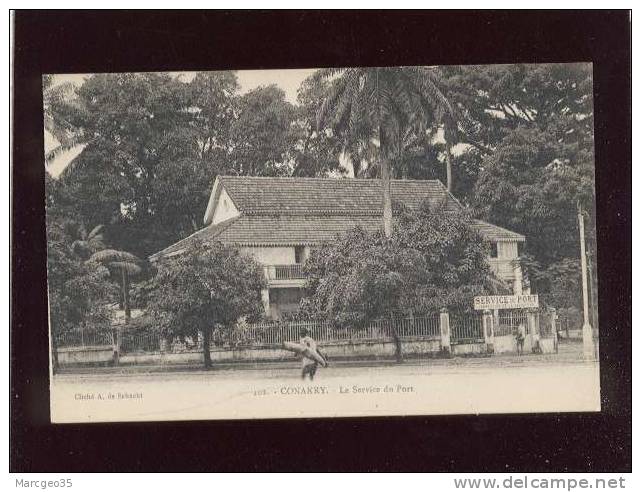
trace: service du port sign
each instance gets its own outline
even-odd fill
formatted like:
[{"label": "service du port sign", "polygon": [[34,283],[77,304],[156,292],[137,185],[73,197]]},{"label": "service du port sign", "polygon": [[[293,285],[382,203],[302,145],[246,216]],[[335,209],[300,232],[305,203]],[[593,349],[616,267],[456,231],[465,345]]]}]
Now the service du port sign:
[{"label": "service du port sign", "polygon": [[480,310],[509,309],[530,308],[538,308],[539,304],[538,295],[534,294],[535,295],[507,295],[485,296],[478,296],[474,297],[474,310]]}]

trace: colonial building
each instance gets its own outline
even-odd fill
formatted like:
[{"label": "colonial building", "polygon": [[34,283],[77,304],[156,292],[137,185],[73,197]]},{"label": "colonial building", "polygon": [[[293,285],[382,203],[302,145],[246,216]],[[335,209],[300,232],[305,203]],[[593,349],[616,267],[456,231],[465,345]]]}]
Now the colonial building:
[{"label": "colonial building", "polygon": [[[305,281],[302,267],[312,248],[332,240],[357,226],[369,231],[380,229],[382,225],[382,204],[380,180],[366,179],[298,178],[241,177],[219,176],[215,180],[204,218],[205,227],[192,235],[153,255],[150,260],[182,254],[193,240],[216,241],[236,246],[253,257],[264,266],[268,287],[263,293],[263,300],[268,316],[278,320],[284,313],[297,311]],[[486,222],[475,220],[471,224],[491,246],[489,264],[498,277],[508,283],[516,294],[522,293],[522,278],[518,258],[518,244],[525,240],[524,236]],[[400,202],[414,211],[425,201],[436,210],[454,211],[463,207],[439,180],[393,180],[391,184],[392,200]]]}]

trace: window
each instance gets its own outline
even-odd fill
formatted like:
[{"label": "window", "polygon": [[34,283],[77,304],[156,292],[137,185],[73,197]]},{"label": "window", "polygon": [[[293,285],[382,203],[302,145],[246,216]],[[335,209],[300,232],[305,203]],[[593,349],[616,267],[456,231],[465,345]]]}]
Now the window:
[{"label": "window", "polygon": [[498,247],[497,243],[493,242],[491,242],[490,245],[490,258],[498,258]]},{"label": "window", "polygon": [[294,250],[295,256],[295,263],[298,264],[303,262],[304,256],[304,246],[295,246]]}]

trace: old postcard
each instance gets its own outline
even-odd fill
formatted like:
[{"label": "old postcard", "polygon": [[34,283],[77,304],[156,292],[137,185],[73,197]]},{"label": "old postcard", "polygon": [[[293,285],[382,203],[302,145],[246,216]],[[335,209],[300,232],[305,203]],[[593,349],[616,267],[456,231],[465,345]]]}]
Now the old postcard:
[{"label": "old postcard", "polygon": [[600,411],[598,336],[592,65],[584,63],[463,66],[421,66],[279,70],[48,75],[43,76],[51,375],[51,418],[53,422],[92,422]]}]

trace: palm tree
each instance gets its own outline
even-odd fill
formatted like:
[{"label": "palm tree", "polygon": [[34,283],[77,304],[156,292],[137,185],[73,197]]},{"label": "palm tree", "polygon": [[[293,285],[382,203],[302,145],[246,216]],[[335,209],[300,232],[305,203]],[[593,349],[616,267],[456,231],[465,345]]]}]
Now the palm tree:
[{"label": "palm tree", "polygon": [[94,253],[107,248],[104,242],[103,225],[95,226],[88,234],[83,224],[78,227],[77,234],[80,238],[73,241],[71,246],[73,253],[85,261]]},{"label": "palm tree", "polygon": [[44,124],[45,131],[55,138],[59,144],[45,154],[45,165],[49,165],[60,155],[79,145],[78,135],[75,133],[74,128],[68,118],[69,113],[78,109],[70,100],[70,96],[73,91],[74,87],[71,82],[65,82],[55,85],[53,76],[49,74],[45,74],[42,79],[43,83],[43,102]]},{"label": "palm tree", "polygon": [[[129,323],[131,318],[130,295],[130,281],[143,272],[142,261],[136,256],[130,253],[113,249],[108,249],[104,241],[103,226],[99,225],[95,227],[88,233],[82,224],[77,231],[79,238],[72,243],[71,248],[75,255],[89,263],[101,265],[107,269],[112,280],[118,283],[121,291],[120,297],[121,303],[121,309],[124,309],[125,319],[125,326]],[[114,334],[114,362],[118,363],[120,348],[120,327]]]},{"label": "palm tree", "polygon": [[[103,249],[92,254],[87,262],[101,265],[107,268],[112,279],[120,284],[122,305],[125,315],[125,326],[128,325],[131,319],[130,294],[130,284],[132,279],[143,272],[142,261],[136,256],[128,252],[111,249]],[[114,363],[118,364],[119,360],[121,336],[121,328],[119,324],[114,334]]]},{"label": "palm tree", "polygon": [[[437,123],[456,128],[457,113],[440,88],[441,82],[438,70],[426,67],[389,67],[385,68],[335,68],[318,70],[315,77],[333,81],[318,114],[317,123],[319,127],[331,126],[336,133],[345,137],[349,141],[376,142],[378,149],[378,164],[382,190],[383,212],[383,227],[386,237],[392,236],[391,176],[390,161],[393,157],[394,143],[402,139],[407,129],[411,128],[419,132]],[[446,161],[451,175],[451,164],[446,155]]]}]

